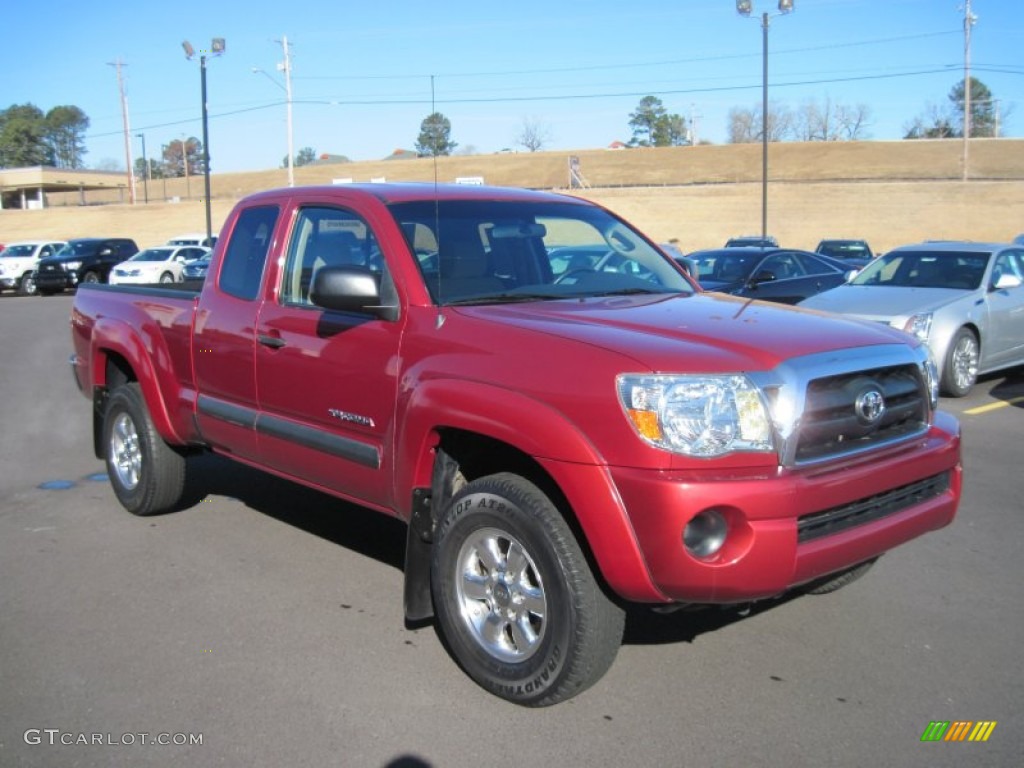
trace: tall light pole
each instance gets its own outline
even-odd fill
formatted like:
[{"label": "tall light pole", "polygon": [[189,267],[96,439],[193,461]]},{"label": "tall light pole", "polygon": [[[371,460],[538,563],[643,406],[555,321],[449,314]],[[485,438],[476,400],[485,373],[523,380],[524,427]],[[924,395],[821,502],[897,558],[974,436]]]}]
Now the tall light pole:
[{"label": "tall light pole", "polygon": [[261,68],[253,67],[251,72],[262,74],[286,93],[287,119],[287,153],[288,187],[294,187],[294,164],[292,107],[293,103],[291,81],[290,52],[287,37],[283,36],[281,40],[284,58],[283,62],[277,63],[277,69],[283,72],[285,77],[285,85],[281,86],[281,83]]},{"label": "tall light pole", "polygon": [[[207,55],[220,56],[225,50],[225,38],[213,38],[210,51],[200,51],[201,90],[202,110],[203,147],[204,183],[205,187],[204,195],[206,222],[206,234],[208,242],[212,240],[211,199],[209,150],[208,141],[208,111],[207,100],[206,67]],[[186,40],[182,44],[187,59],[191,60],[195,52],[191,44]]]},{"label": "tall light pole", "polygon": [[[771,16],[786,15],[794,10],[794,0],[778,0],[778,14],[763,13],[761,17],[762,35],[762,131],[762,223],[761,232],[762,240],[767,238],[767,228],[768,150],[769,139],[768,132],[768,32]],[[752,12],[752,0],[736,0],[736,8],[738,13],[745,17],[750,17]]]},{"label": "tall light pole", "polygon": [[146,151],[145,135],[141,133],[135,135],[141,139],[142,147],[142,154],[144,174],[143,173],[144,191],[144,202],[148,205],[148,182],[150,174]]}]

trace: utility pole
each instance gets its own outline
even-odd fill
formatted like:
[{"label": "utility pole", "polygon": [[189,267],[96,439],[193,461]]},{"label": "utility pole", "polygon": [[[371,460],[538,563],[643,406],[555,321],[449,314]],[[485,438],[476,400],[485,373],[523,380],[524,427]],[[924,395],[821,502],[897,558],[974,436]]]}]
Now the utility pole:
[{"label": "utility pole", "polygon": [[976,23],[977,17],[971,12],[971,0],[965,0],[964,11],[964,95],[963,138],[962,178],[965,183],[968,179],[969,142],[971,129],[971,90],[970,67],[970,49],[971,27]]},{"label": "utility pole", "polygon": [[294,160],[293,137],[293,106],[290,55],[287,36],[283,36],[281,42],[283,50],[284,59],[281,67],[284,73],[286,88],[287,112],[288,165],[288,187],[294,187]]},{"label": "utility pole", "polygon": [[698,136],[698,120],[703,117],[703,115],[695,111],[695,104],[691,103],[690,108],[690,142],[693,147],[699,144]]},{"label": "utility pole", "polygon": [[136,201],[136,192],[134,171],[131,160],[131,134],[127,102],[122,71],[123,63],[119,57],[115,62],[107,63],[116,68],[122,110],[126,167],[128,178],[129,193],[130,203],[134,205]]}]

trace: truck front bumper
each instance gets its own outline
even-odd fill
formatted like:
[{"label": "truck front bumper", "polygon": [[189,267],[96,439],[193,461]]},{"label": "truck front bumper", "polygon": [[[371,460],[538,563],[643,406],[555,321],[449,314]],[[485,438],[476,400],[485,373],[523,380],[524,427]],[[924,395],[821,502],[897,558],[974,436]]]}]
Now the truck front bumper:
[{"label": "truck front bumper", "polygon": [[[953,417],[939,412],[929,433],[913,443],[884,451],[870,459],[802,469],[657,471],[611,467],[612,478],[629,517],[651,581],[667,600],[696,603],[732,603],[775,596],[799,585],[869,560],[926,532],[948,525],[955,515],[961,492],[959,425]],[[727,522],[725,542],[709,557],[696,557],[684,544],[683,535],[688,523],[697,515],[711,510]]]}]

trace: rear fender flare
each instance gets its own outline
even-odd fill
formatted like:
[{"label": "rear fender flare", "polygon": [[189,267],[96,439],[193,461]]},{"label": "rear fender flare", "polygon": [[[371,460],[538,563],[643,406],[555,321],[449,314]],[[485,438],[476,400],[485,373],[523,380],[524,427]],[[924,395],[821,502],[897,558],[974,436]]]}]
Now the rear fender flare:
[{"label": "rear fender flare", "polygon": [[138,331],[123,321],[108,317],[97,319],[92,331],[91,351],[93,387],[107,388],[106,373],[108,359],[115,354],[124,359],[132,370],[139,384],[147,407],[156,429],[164,440],[170,444],[184,445],[187,425],[177,424],[167,404],[171,402],[179,402],[178,386],[170,369],[159,371],[153,361],[169,361],[169,355],[161,337],[157,335],[149,338],[156,343],[149,345],[143,341]]}]

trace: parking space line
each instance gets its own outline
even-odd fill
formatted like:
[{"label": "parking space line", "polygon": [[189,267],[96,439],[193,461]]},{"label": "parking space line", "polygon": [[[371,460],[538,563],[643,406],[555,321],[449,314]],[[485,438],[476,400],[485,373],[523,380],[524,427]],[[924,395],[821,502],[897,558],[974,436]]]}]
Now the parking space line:
[{"label": "parking space line", "polygon": [[1012,398],[1001,402],[985,405],[963,411],[964,415],[978,415],[1010,406],[1015,404],[1024,402],[1024,396]]}]

